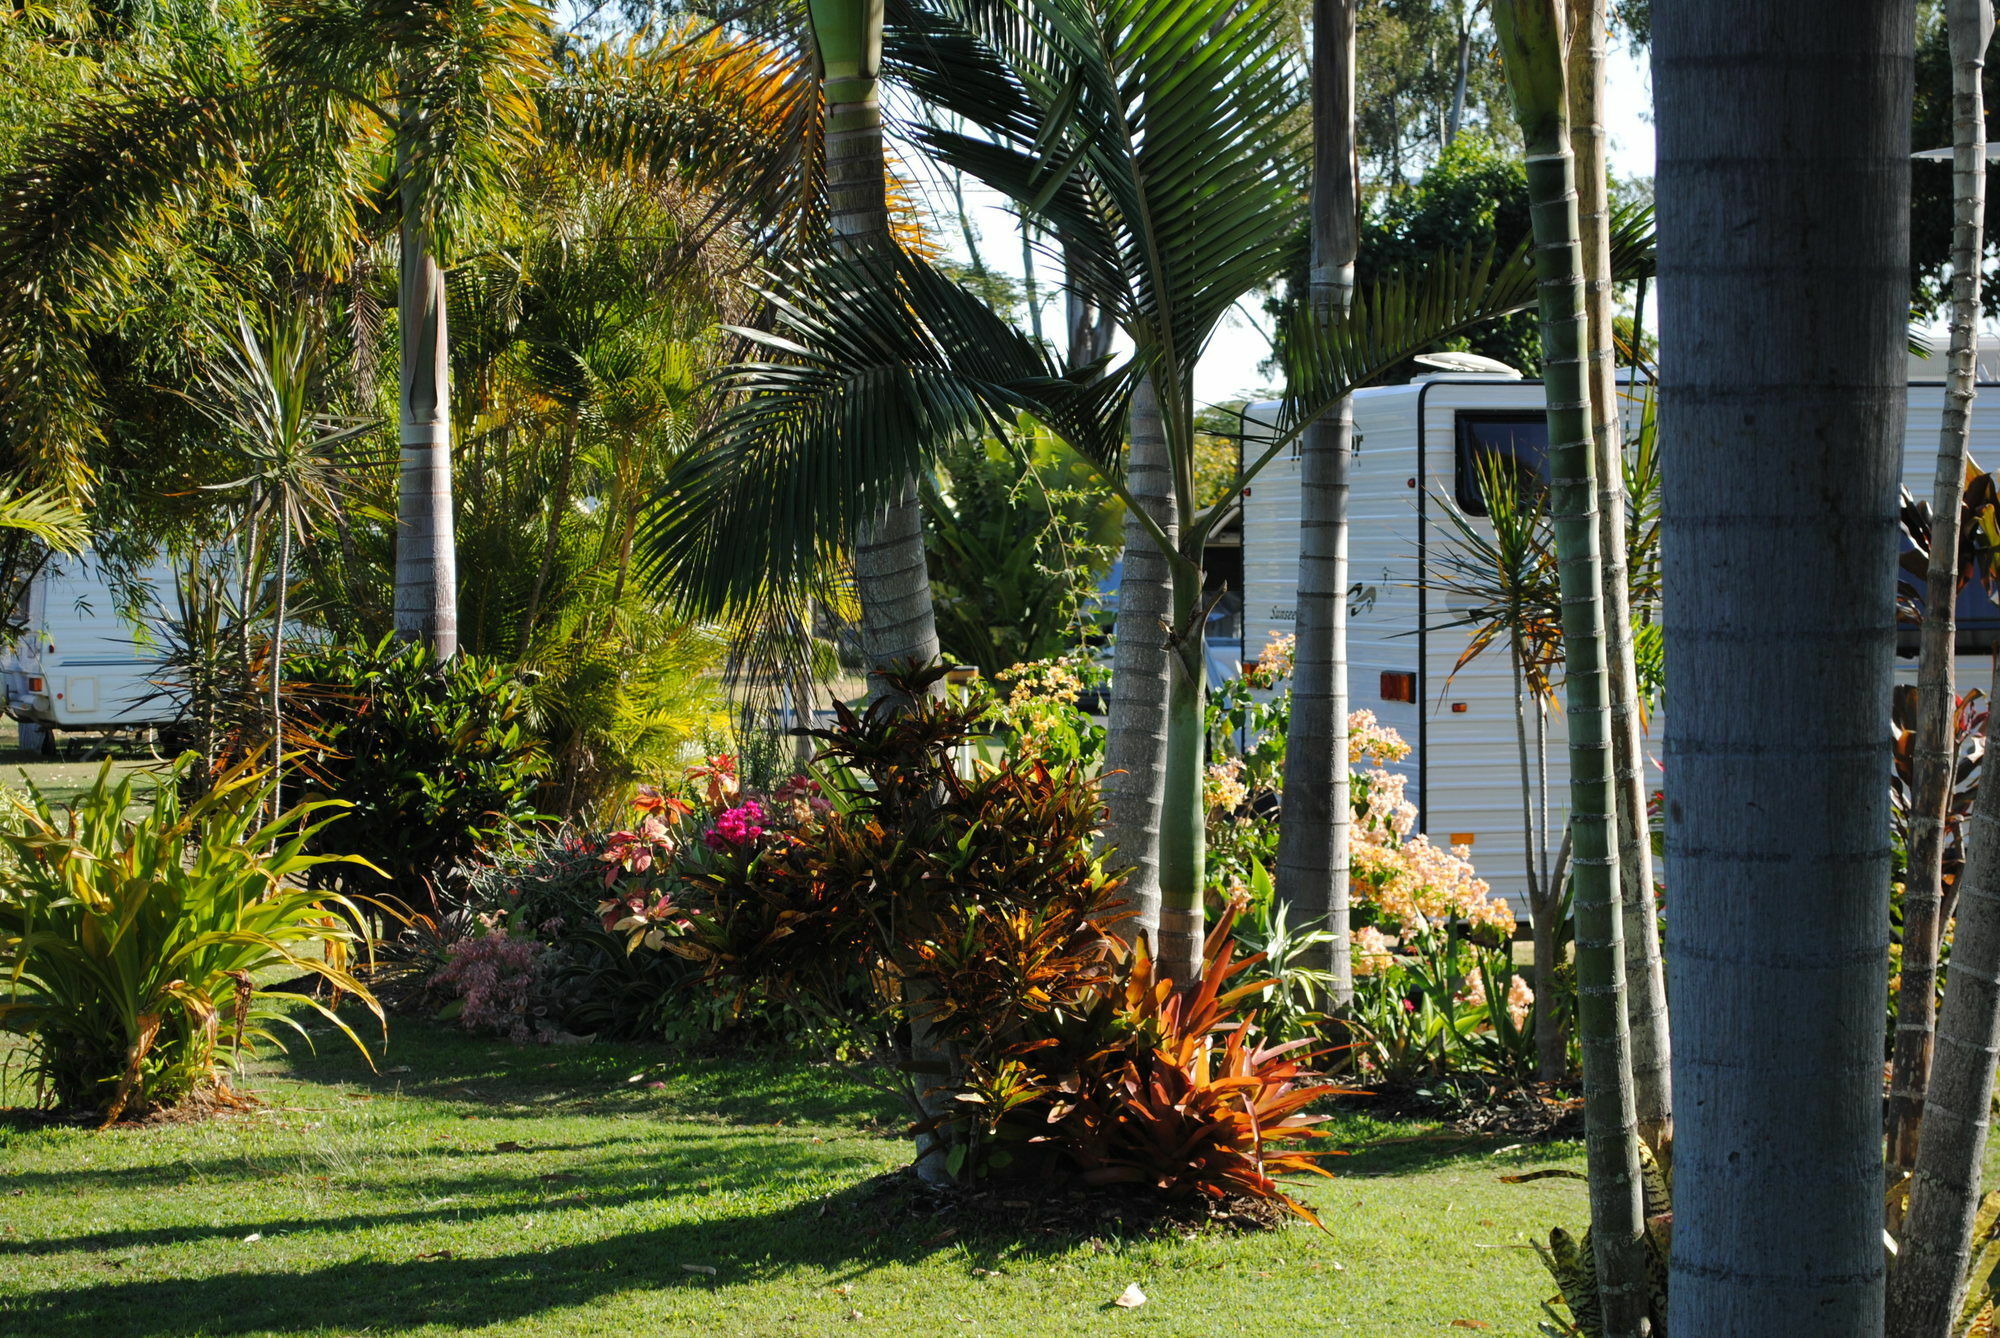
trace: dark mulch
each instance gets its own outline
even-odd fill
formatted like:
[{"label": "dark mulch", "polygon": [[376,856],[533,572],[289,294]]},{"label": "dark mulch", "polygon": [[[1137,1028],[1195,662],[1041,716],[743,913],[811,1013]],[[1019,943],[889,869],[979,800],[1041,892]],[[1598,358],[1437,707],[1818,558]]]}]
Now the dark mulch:
[{"label": "dark mulch", "polygon": [[1571,1088],[1549,1083],[1508,1083],[1472,1075],[1456,1075],[1426,1086],[1386,1085],[1367,1087],[1339,1100],[1344,1108],[1367,1112],[1382,1118],[1444,1123],[1460,1132],[1525,1141],[1569,1141],[1584,1136],[1582,1100]]},{"label": "dark mulch", "polygon": [[1001,1236],[1013,1239],[1035,1237],[1083,1240],[1103,1236],[1123,1238],[1275,1229],[1296,1220],[1281,1202],[1245,1197],[1217,1201],[1203,1197],[1172,1197],[1129,1186],[1090,1187],[1068,1182],[1035,1179],[965,1187],[928,1185],[906,1169],[875,1177],[857,1188],[844,1206],[848,1216],[875,1220],[882,1228],[933,1223],[941,1233],[969,1237]]}]

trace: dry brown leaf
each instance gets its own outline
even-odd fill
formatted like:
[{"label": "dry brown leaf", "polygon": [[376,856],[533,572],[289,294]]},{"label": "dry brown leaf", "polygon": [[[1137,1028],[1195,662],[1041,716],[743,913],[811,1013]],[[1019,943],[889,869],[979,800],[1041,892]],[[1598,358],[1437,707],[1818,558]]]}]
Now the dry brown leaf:
[{"label": "dry brown leaf", "polygon": [[718,1270],[714,1265],[683,1263],[680,1267],[685,1271],[706,1276],[715,1276]]},{"label": "dry brown leaf", "polygon": [[1140,1307],[1146,1304],[1148,1298],[1135,1281],[1127,1287],[1111,1304],[1121,1308],[1132,1309]]},{"label": "dry brown leaf", "polygon": [[1491,1325],[1485,1322],[1469,1319],[1456,1319],[1451,1322],[1451,1327],[1478,1330],[1490,1329]]}]

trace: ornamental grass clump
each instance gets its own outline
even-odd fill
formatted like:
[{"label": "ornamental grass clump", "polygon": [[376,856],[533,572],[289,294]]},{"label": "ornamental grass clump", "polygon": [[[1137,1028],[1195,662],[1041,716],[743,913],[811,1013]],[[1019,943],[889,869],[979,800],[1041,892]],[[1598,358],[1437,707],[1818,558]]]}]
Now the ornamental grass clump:
[{"label": "ornamental grass clump", "polygon": [[317,1012],[367,1053],[356,1033],[332,1008],[295,988],[301,977],[315,978],[383,1018],[380,1006],[351,970],[354,952],[367,950],[359,906],[295,884],[314,867],[354,857],[305,854],[345,806],[325,801],[298,804],[267,824],[269,774],[248,761],[224,771],[196,801],[182,799],[186,757],[161,779],[149,805],[135,799],[134,778],[114,779],[109,762],[71,808],[57,809],[37,790],[0,823],[0,850],[8,864],[0,884],[0,1030],[25,1037],[24,1062],[44,1105],[66,1112],[95,1114],[106,1124],[193,1099],[235,1103],[223,1069],[225,1060],[280,1044],[279,1027],[306,1034],[291,1012],[299,1007]]}]

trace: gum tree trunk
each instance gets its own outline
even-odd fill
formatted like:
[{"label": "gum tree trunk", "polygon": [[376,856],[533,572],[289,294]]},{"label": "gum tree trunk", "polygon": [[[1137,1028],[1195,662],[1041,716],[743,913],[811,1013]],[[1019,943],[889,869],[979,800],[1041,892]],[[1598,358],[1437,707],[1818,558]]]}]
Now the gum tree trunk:
[{"label": "gum tree trunk", "polygon": [[[1318,964],[1332,974],[1329,1005],[1338,1012],[1346,1008],[1354,995],[1349,931],[1350,843],[1347,628],[1348,512],[1353,425],[1351,400],[1345,399],[1306,429],[1302,442],[1301,548],[1291,715],[1284,778],[1284,800],[1275,874],[1276,895],[1306,919],[1323,920],[1330,934],[1329,953]],[[1346,315],[1354,291],[1358,190],[1354,128],[1355,0],[1315,0],[1313,70],[1314,161],[1312,194],[1311,315],[1323,325]]]},{"label": "gum tree trunk", "polygon": [[1671,1050],[1643,773],[1643,744],[1629,596],[1623,442],[1613,325],[1616,301],[1611,275],[1608,184],[1602,115],[1607,17],[1606,0],[1570,0],[1571,28],[1569,97],[1579,199],[1579,225],[1585,268],[1592,443],[1597,478],[1607,674],[1615,787],[1620,902],[1625,954],[1625,1001],[1631,1040],[1631,1065],[1638,1134],[1665,1160],[1672,1140]]},{"label": "gum tree trunk", "polygon": [[[1166,765],[1170,683],[1166,637],[1174,609],[1170,560],[1143,526],[1129,514],[1124,523],[1124,548],[1114,640],[1114,660],[1102,792],[1108,812],[1105,843],[1115,849],[1114,863],[1130,868],[1125,895],[1135,914],[1129,932],[1144,932],[1157,950],[1160,938],[1160,834]],[[1132,401],[1126,473],[1127,489],[1170,537],[1178,537],[1172,473],[1157,395],[1149,377],[1138,384]]]},{"label": "gum tree trunk", "polygon": [[[844,253],[858,258],[893,247],[887,205],[882,124],[877,81],[882,51],[883,0],[810,0],[811,21],[822,64],[827,186],[835,246]],[[880,514],[858,529],[852,558],[862,617],[861,633],[872,699],[883,693],[882,672],[910,663],[929,665],[940,653],[923,542],[922,518],[916,478],[909,478]]]},{"label": "gum tree trunk", "polygon": [[1812,6],[1738,0],[1681,0],[1654,10],[1653,69],[1657,111],[1663,437],[1665,634],[1674,694],[1666,725],[1669,972],[1674,1014],[1675,1167],[1670,1333],[1688,1338],[1877,1338],[1884,1326],[1882,1055],[1890,868],[1885,711],[1892,680],[1896,502],[1906,390],[1909,128],[1914,17],[1910,0],[1827,0]]},{"label": "gum tree trunk", "polygon": [[409,143],[416,131],[406,110],[398,144],[401,207],[398,306],[400,356],[398,509],[395,560],[394,623],[398,638],[426,643],[441,661],[457,651],[457,603],[452,482],[448,329],[445,278],[421,219],[421,200],[410,174]]},{"label": "gum tree trunk", "polygon": [[1889,1158],[1904,1170],[1916,1165],[1932,1059],[1940,939],[1945,927],[1942,875],[1946,819],[1955,767],[1954,672],[1960,517],[1976,371],[1986,170],[1982,76],[1993,21],[1990,0],[1956,0],[1947,15],[1954,79],[1954,178],[1955,216],[1948,385],[1934,483],[1930,550],[1918,670],[1918,711],[1914,763],[1916,794],[1911,819],[1912,838],[1903,906],[1903,956],[1897,996],[1897,1023],[1888,1116]]},{"label": "gum tree trunk", "polygon": [[1517,115],[1523,131],[1537,272],[1551,475],[1551,510],[1561,589],[1568,747],[1579,1038],[1582,1048],[1591,1229],[1606,1338],[1637,1338],[1645,1330],[1648,1301],[1643,1205],[1624,992],[1625,977],[1614,788],[1589,390],[1583,360],[1586,318],[1575,171],[1570,147],[1563,47],[1564,20],[1558,0],[1496,0],[1494,15]]}]

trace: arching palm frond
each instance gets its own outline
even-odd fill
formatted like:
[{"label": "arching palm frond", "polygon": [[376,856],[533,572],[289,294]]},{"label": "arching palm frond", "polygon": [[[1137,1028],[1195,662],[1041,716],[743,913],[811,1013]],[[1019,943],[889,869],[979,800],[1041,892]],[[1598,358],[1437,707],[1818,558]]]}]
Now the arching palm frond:
[{"label": "arching palm frond", "polygon": [[903,480],[928,468],[939,443],[999,427],[1026,413],[1045,421],[1100,472],[1115,478],[1127,379],[1121,375],[1064,375],[1046,350],[920,259],[902,255],[780,266],[773,275],[771,330],[736,330],[762,358],[729,368],[717,388],[738,398],[676,471],[642,528],[641,549],[673,598],[705,615],[815,581],[855,529]]},{"label": "arching palm frond", "polygon": [[88,518],[80,507],[61,490],[52,488],[32,489],[16,485],[0,487],[0,528],[23,533],[51,549],[70,554],[81,552],[89,537]]},{"label": "arching palm frond", "polygon": [[85,454],[101,437],[101,388],[89,351],[90,331],[117,320],[132,289],[176,244],[178,232],[211,198],[241,181],[244,165],[240,147],[267,111],[234,69],[190,61],[148,72],[144,80],[112,83],[69,117],[27,144],[17,165],[0,182],[0,436],[35,482],[81,490],[90,481]]},{"label": "arching palm frond", "polygon": [[589,163],[630,177],[660,179],[709,194],[709,215],[691,230],[697,234],[742,217],[773,241],[818,234],[824,221],[825,199],[818,180],[822,148],[818,88],[809,59],[698,21],[657,34],[647,33],[582,51],[539,95],[544,137]]},{"label": "arching palm frond", "polygon": [[1112,312],[1146,358],[1161,358],[1164,380],[1191,366],[1224,314],[1241,296],[1279,272],[1302,217],[1305,187],[1304,73],[1295,32],[1282,7],[1204,0],[1168,5],[1138,0],[892,0],[886,66],[934,107],[979,127],[977,136],[934,124],[912,127],[913,135],[949,164],[983,181],[1050,225],[1063,244],[1069,283]]}]

